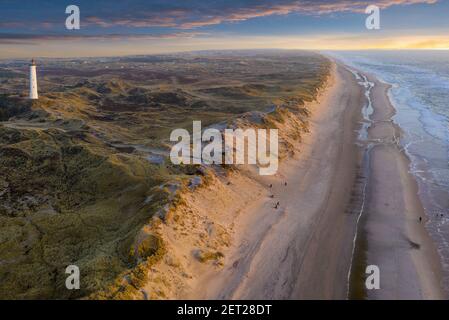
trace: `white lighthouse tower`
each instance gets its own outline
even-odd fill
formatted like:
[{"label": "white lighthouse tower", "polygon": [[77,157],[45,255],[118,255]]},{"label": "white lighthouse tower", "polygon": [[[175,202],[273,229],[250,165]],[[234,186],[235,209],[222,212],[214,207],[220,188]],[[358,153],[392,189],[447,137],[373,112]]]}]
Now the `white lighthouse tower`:
[{"label": "white lighthouse tower", "polygon": [[29,99],[36,100],[34,99],[38,99],[37,79],[36,70],[36,64],[34,58],[31,62],[30,67],[30,92]]}]

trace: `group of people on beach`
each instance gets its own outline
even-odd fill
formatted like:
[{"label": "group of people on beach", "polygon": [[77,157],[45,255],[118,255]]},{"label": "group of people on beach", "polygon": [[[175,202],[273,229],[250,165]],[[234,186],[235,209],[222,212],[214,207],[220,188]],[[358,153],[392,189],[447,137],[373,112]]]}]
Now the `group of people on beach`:
[{"label": "group of people on beach", "polygon": [[[274,209],[278,209],[280,205],[280,201],[277,201],[274,207]],[[269,186],[270,190],[273,186],[271,183]],[[287,186],[287,182],[284,182],[284,186]],[[269,197],[274,198],[274,195],[273,194]]]}]

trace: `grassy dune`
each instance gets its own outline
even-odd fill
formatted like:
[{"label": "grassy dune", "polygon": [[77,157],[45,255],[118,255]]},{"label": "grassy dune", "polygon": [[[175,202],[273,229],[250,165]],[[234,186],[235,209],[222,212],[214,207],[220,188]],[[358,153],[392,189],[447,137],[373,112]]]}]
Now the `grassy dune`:
[{"label": "grassy dune", "polygon": [[[26,299],[33,298],[108,298],[125,299],[134,297],[145,281],[149,267],[163,257],[166,249],[156,230],[157,224],[164,223],[165,214],[182,201],[180,195],[191,177],[198,175],[207,181],[207,170],[198,167],[174,166],[166,159],[170,132],[175,128],[191,129],[193,120],[203,120],[203,127],[220,122],[238,122],[256,112],[275,111],[263,116],[262,127],[279,127],[290,113],[298,115],[306,122],[308,111],[303,108],[305,102],[313,100],[326,79],[329,66],[328,61],[316,54],[300,52],[240,52],[224,54],[196,54],[65,61],[41,62],[38,75],[42,83],[39,101],[32,104],[25,100],[26,91],[17,90],[26,72],[19,64],[1,65],[0,82],[6,94],[0,96],[0,128],[0,251],[0,298]],[[73,263],[81,269],[81,290],[70,291],[65,288],[65,268]],[[217,258],[219,253],[200,253],[204,261]],[[298,127],[295,138],[299,140],[301,132]],[[150,159],[162,157],[162,162]]]}]

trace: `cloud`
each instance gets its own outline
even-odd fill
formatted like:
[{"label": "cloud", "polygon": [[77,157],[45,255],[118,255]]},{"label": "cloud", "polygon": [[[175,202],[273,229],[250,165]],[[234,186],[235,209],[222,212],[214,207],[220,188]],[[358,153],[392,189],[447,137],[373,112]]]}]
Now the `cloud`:
[{"label": "cloud", "polygon": [[[133,0],[112,2],[108,0],[78,0],[82,19],[82,25],[106,28],[116,27],[135,28],[144,28],[159,27],[183,29],[190,29],[225,23],[243,21],[260,17],[297,13],[311,15],[322,15],[340,12],[363,12],[368,5],[374,4],[384,9],[392,6],[422,4],[435,4],[438,0],[335,0],[242,0],[238,1],[222,0],[207,1],[203,0],[145,0]],[[58,0],[48,0],[46,6],[39,6],[30,8],[31,19],[23,13],[18,4],[14,5],[13,9],[6,7],[0,3],[0,10],[4,18],[0,22],[0,28],[27,28],[39,26],[48,28],[52,26],[56,27],[60,25],[64,17],[63,5],[60,14],[57,8],[61,6]]]},{"label": "cloud", "polygon": [[402,46],[401,44],[401,49],[449,49],[449,39],[447,38],[439,38],[435,39],[422,39],[418,41],[414,41],[412,40],[406,41]]},{"label": "cloud", "polygon": [[148,19],[119,18],[118,19],[108,20],[93,16],[89,16],[83,20],[83,25],[95,25],[107,28],[107,27],[120,26],[141,28],[142,27],[176,27],[176,23],[173,17],[152,17]]},{"label": "cloud", "polygon": [[[255,18],[276,15],[285,15],[293,13],[299,13],[311,15],[321,15],[339,12],[364,12],[367,6],[373,4],[373,1],[356,1],[338,0],[334,1],[324,0],[288,1],[290,0],[276,1],[258,0],[260,1],[242,1],[234,3],[218,1],[212,5],[198,5],[197,1],[191,1],[189,5],[173,8],[154,8],[149,5],[148,8],[143,8],[138,14],[130,15],[126,18],[109,16],[89,16],[85,19],[89,25],[96,25],[102,27],[106,27],[119,26],[133,28],[152,27],[168,27],[184,29],[190,29],[230,22],[236,22],[243,21]],[[439,0],[378,0],[374,3],[382,9],[399,5],[434,4]]]},{"label": "cloud", "polygon": [[[234,23],[262,17],[287,15],[295,13],[309,15],[325,15],[340,12],[363,12],[367,6],[374,3],[383,9],[398,5],[433,4],[439,0],[375,0],[357,0],[353,1],[345,0],[242,0],[238,1],[222,0],[207,1],[203,0],[135,0],[114,2],[103,0],[78,0],[81,11],[81,32],[68,32],[63,28],[64,18],[64,11],[57,15],[46,6],[44,12],[40,12],[39,6],[31,11],[36,19],[28,19],[22,15],[20,22],[7,19],[17,19],[13,13],[6,11],[5,18],[0,23],[0,32],[4,29],[4,33],[0,35],[0,43],[20,43],[34,41],[39,39],[46,40],[111,39],[152,39],[198,37],[202,33],[196,32],[203,27],[228,23]],[[19,5],[15,5],[15,10],[19,10]],[[4,9],[0,3],[0,11]],[[31,32],[28,36],[25,31]]]},{"label": "cloud", "polygon": [[203,32],[172,32],[174,33],[150,34],[105,34],[97,35],[65,34],[44,35],[38,34],[18,34],[0,33],[0,44],[36,44],[43,40],[54,41],[74,41],[97,40],[149,40],[172,39],[188,39],[207,34]]},{"label": "cloud", "polygon": [[4,22],[0,22],[0,28],[20,28],[26,26],[26,24],[22,22],[13,21],[7,22],[9,21],[2,21]]}]

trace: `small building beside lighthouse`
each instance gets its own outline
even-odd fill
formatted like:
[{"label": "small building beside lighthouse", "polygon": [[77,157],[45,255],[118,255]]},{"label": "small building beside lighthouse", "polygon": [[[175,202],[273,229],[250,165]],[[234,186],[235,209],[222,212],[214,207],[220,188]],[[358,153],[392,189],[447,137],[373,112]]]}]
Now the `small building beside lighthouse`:
[{"label": "small building beside lighthouse", "polygon": [[38,90],[37,83],[36,64],[34,58],[31,62],[30,67],[30,90],[29,99],[35,100],[38,99]]}]

